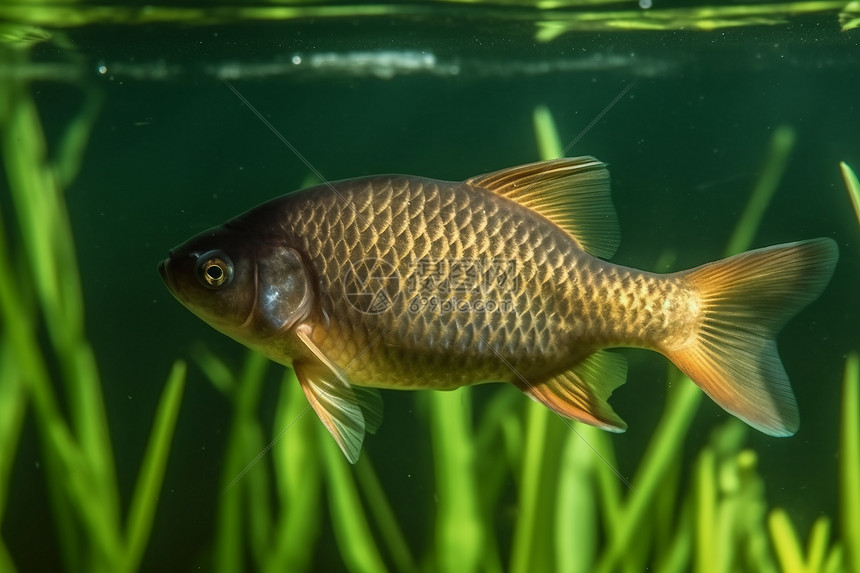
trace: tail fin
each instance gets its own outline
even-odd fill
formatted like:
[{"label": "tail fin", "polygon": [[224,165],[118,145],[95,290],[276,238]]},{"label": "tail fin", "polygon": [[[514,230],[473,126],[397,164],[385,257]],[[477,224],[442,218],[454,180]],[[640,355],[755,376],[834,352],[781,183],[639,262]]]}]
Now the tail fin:
[{"label": "tail fin", "polygon": [[838,257],[838,247],[832,239],[820,238],[812,240],[774,246],[744,253],[682,273],[700,296],[702,313],[697,334],[681,347],[663,351],[673,362],[723,408],[762,432],[775,436],[787,436],[795,433],[799,425],[797,405],[786,373],[777,353],[775,337],[784,324],[805,306],[817,298],[830,279]]}]

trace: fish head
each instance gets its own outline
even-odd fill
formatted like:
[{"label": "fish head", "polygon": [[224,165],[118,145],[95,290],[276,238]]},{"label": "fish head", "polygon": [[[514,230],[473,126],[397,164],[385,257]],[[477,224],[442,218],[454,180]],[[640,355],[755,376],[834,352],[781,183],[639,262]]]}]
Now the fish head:
[{"label": "fish head", "polygon": [[285,333],[308,315],[314,298],[310,278],[300,253],[275,237],[262,237],[239,226],[229,224],[203,232],[171,250],[168,258],[157,265],[162,278],[173,296],[193,313],[213,327],[242,343],[253,347],[263,344],[271,338]]}]

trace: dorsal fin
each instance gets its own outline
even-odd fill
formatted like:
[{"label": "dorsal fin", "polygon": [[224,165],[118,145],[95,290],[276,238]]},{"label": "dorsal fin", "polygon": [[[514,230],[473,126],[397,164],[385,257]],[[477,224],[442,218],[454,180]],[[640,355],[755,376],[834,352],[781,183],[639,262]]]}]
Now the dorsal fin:
[{"label": "dorsal fin", "polygon": [[605,164],[590,156],[574,158],[565,158],[528,164],[470,178],[464,183],[491,191],[536,212],[567,232],[583,250],[595,256],[609,258],[616,252],[620,239],[618,220],[610,198],[609,175]]}]

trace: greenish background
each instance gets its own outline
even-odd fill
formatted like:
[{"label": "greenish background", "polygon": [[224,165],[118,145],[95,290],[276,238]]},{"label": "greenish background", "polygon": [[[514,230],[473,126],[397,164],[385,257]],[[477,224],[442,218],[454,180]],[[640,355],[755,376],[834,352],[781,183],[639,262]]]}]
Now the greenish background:
[{"label": "greenish background", "polygon": [[[860,167],[860,55],[857,31],[840,32],[833,15],[796,18],[786,25],[703,31],[600,31],[564,34],[548,43],[535,42],[532,23],[473,12],[435,15],[430,7],[425,14],[393,19],[356,18],[192,25],[95,26],[54,31],[63,39],[33,46],[29,65],[3,66],[3,83],[50,68],[57,77],[31,83],[50,149],[90,96],[102,99],[79,174],[65,192],[80,269],[88,334],[98,361],[123,507],[129,503],[166,375],[177,358],[190,360],[184,394],[142,570],[185,571],[213,569],[213,545],[233,410],[230,401],[210,383],[192,357],[203,346],[237,372],[245,359],[244,348],[208,328],[172,299],[154,268],[172,246],[265,200],[303,186],[309,169],[218,78],[219,70],[237,69],[231,84],[329,180],[394,171],[453,180],[540,159],[531,117],[537,105],[552,111],[562,146],[575,139],[630,81],[637,84],[579,139],[566,155],[592,154],[610,165],[623,242],[613,262],[657,272],[686,268],[720,257],[767,160],[772,135],[781,125],[792,129],[796,139],[783,177],[752,243],[755,247],[821,236],[834,237],[841,249],[840,263],[826,293],[784,329],[778,347],[800,403],[802,426],[796,437],[781,440],[750,431],[745,443],[756,452],[768,506],[785,508],[803,539],[816,517],[839,514],[837,459],[844,357],[860,348],[858,284],[860,232],[837,163]],[[426,396],[387,391],[383,427],[364,445],[413,554],[432,553],[439,492]],[[33,415],[26,416],[11,477],[1,533],[19,571],[57,570],[62,564]],[[658,422],[666,399],[666,360],[645,351],[623,351],[630,361],[628,382],[613,395],[613,407],[629,423],[628,433],[611,437],[619,474],[632,478]],[[383,77],[354,68],[313,70],[285,65],[296,55],[387,51],[434,54],[434,69]],[[694,458],[727,415],[704,399],[683,441],[682,483],[692,474]],[[491,516],[505,560],[519,513],[519,479],[513,474],[501,478],[501,494]],[[324,515],[310,569],[328,572],[345,568],[330,521]],[[257,413],[268,436],[272,436],[283,369],[268,367]],[[528,400],[496,385],[471,390],[477,418],[499,393],[510,393],[509,408],[519,413]],[[5,175],[0,181],[4,229],[17,241]],[[290,71],[261,78],[245,71],[273,63]],[[563,434],[569,430],[553,415],[547,423]],[[252,556],[241,559],[252,570]]]}]

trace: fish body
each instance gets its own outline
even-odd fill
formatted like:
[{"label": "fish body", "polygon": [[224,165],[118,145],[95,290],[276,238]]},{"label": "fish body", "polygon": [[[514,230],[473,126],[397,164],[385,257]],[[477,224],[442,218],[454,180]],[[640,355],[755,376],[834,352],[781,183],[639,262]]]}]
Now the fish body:
[{"label": "fish body", "polygon": [[656,350],[670,358],[720,405],[758,429],[774,435],[790,435],[798,426],[797,407],[773,340],[783,323],[821,293],[839,256],[833,240],[821,239],[766,248],[679,273],[656,274],[608,263],[619,242],[618,222],[609,195],[609,175],[603,163],[587,157],[530,164],[456,182],[400,175],[366,177],[329,183],[279,197],[178,246],[158,268],[171,291],[186,307],[219,330],[277,362],[292,366],[309,400],[350,461],[356,461],[366,430],[374,430],[381,418],[381,402],[372,388],[418,388],[444,390],[485,382],[508,382],[562,415],[617,432],[627,427],[606,400],[626,378],[625,359],[603,349],[628,345]]}]

